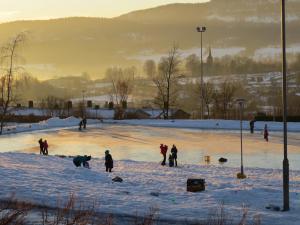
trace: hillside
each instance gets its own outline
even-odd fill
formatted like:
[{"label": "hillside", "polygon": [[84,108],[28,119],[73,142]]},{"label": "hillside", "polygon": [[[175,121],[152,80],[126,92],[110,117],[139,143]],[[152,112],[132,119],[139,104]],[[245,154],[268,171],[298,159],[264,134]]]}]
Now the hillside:
[{"label": "hillside", "polygon": [[[113,65],[118,65],[122,66],[131,65],[139,66],[143,59],[152,57],[165,53],[172,44],[176,43],[184,50],[191,53],[199,48],[200,38],[194,28],[199,25],[205,25],[208,29],[204,37],[204,46],[211,45],[216,55],[219,50],[223,55],[231,52],[226,48],[237,48],[239,53],[250,56],[255,55],[255,50],[280,45],[280,5],[278,0],[212,0],[211,2],[194,4],[172,4],[149,9],[132,12],[112,19],[98,18],[69,18],[38,21],[20,21],[0,24],[0,44],[17,32],[26,31],[30,34],[22,53],[26,61],[26,67],[29,72],[42,79],[56,76],[77,75],[87,72],[93,77],[102,77],[107,67]],[[300,46],[300,32],[299,28],[300,22],[300,1],[290,0],[287,6],[288,16],[288,46]]]}]

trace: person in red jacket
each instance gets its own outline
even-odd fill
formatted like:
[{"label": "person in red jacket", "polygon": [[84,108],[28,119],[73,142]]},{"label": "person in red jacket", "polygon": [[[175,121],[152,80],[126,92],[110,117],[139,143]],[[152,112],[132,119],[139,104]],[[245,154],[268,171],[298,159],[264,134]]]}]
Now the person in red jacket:
[{"label": "person in red jacket", "polygon": [[267,126],[267,124],[265,124],[264,131],[264,138],[268,143],[268,138],[269,134]]},{"label": "person in red jacket", "polygon": [[43,144],[44,150],[44,155],[48,155],[48,144],[46,139]]},{"label": "person in red jacket", "polygon": [[164,166],[166,163],[166,156],[168,148],[168,146],[166,145],[161,144],[160,147],[161,153],[163,156],[163,160],[161,164],[162,165]]}]

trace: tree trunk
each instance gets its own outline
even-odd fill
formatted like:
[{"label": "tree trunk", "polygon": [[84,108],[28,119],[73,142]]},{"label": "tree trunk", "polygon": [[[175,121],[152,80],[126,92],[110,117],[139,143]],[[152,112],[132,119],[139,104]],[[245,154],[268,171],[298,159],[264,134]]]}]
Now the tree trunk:
[{"label": "tree trunk", "polygon": [[4,121],[1,117],[0,131],[0,135],[2,135],[3,131]]},{"label": "tree trunk", "polygon": [[210,119],[210,114],[209,105],[207,105],[207,109],[208,119]]}]

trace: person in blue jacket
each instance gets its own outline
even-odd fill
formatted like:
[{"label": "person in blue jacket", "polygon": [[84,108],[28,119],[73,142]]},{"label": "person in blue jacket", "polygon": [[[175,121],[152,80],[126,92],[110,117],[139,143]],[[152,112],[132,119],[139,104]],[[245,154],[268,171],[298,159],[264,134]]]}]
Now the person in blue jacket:
[{"label": "person in blue jacket", "polygon": [[86,168],[89,168],[89,163],[87,162],[91,160],[91,156],[83,155],[85,156],[78,156],[74,157],[73,162],[76,167],[80,167],[81,165]]}]

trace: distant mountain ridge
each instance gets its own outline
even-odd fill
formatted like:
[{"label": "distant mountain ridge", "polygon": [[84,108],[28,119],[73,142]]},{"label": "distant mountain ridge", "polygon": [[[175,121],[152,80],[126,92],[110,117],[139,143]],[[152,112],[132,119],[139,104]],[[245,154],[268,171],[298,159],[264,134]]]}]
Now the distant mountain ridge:
[{"label": "distant mountain ridge", "polygon": [[[216,48],[239,47],[245,49],[242,54],[252,56],[256,49],[280,45],[280,0],[213,0],[207,3],[185,4],[173,4],[132,12],[112,19],[100,18],[84,18],[80,17],[59,19],[31,21],[19,21],[0,24],[0,44],[16,33],[25,30],[29,33],[27,42],[22,54],[26,60],[26,69],[37,77],[42,78],[65,75],[78,75],[85,71],[92,76],[101,78],[107,67],[114,65],[123,66],[135,65],[140,66],[139,56],[144,54],[150,56],[165,53],[173,43],[177,43],[181,49],[185,50],[200,47],[200,38],[195,29],[199,25],[207,25],[207,31],[204,36],[204,46]],[[288,44],[294,46],[300,44],[300,0],[295,0],[287,0]]]}]

